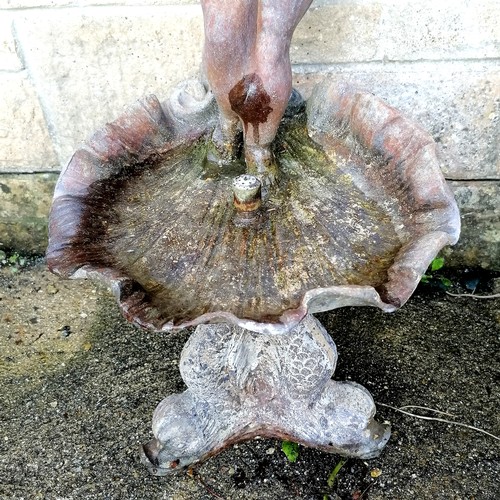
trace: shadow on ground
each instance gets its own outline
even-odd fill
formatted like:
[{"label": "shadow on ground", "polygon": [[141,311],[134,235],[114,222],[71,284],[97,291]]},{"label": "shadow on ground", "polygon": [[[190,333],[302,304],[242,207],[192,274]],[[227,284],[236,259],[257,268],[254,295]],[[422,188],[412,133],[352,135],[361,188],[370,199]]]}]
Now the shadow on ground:
[{"label": "shadow on ground", "polygon": [[[87,499],[281,499],[290,498],[313,499],[494,499],[500,489],[500,442],[472,430],[443,423],[414,419],[379,404],[378,419],[391,421],[394,433],[381,457],[368,461],[350,459],[342,468],[333,487],[327,485],[328,476],[341,457],[301,447],[297,463],[287,462],[278,441],[258,440],[233,447],[194,470],[166,478],[151,477],[139,462],[138,447],[151,438],[150,422],[154,408],[165,395],[184,390],[176,365],[189,331],[174,335],[156,334],[140,331],[123,321],[110,293],[89,283],[58,280],[40,263],[15,274],[3,268],[0,278],[0,498]],[[369,308],[346,308],[318,316],[337,343],[340,361],[334,378],[354,380],[368,387],[377,402],[390,406],[418,405],[446,411],[457,417],[447,417],[500,435],[499,408],[499,366],[500,301],[450,297],[441,292],[418,291],[400,311],[391,315]],[[422,415],[432,415],[429,411],[419,410]]]}]

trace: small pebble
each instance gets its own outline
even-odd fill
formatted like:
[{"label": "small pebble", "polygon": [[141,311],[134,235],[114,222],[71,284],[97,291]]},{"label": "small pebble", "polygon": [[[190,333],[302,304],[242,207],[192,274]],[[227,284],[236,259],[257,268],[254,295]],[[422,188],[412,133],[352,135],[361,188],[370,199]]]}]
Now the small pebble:
[{"label": "small pebble", "polygon": [[273,447],[271,447],[266,450],[266,454],[270,455],[274,454],[275,450],[275,448]]},{"label": "small pebble", "polygon": [[61,333],[61,337],[66,338],[70,336],[72,332],[70,326],[66,325],[59,329],[59,330]]},{"label": "small pebble", "polygon": [[49,405],[50,406],[53,408],[56,408],[58,404],[57,401],[52,401],[54,402],[50,402]]},{"label": "small pebble", "polygon": [[52,284],[49,284],[47,287],[46,291],[50,294],[54,294],[58,293],[59,289]]}]

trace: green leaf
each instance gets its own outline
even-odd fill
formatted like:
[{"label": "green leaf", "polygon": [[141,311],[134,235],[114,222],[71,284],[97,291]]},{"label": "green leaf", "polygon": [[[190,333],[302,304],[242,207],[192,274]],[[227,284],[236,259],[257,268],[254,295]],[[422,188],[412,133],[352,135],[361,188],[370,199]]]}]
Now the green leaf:
[{"label": "green leaf", "polygon": [[430,276],[428,275],[423,275],[421,278],[421,282],[424,283],[428,283],[430,278]]},{"label": "green leaf", "polygon": [[441,277],[439,278],[442,285],[446,288],[448,288],[452,286],[452,281],[447,278],[443,277]]},{"label": "green leaf", "polygon": [[289,441],[283,441],[282,444],[282,450],[290,462],[296,462],[297,459],[299,455],[299,446],[297,443]]},{"label": "green leaf", "polygon": [[341,459],[336,465],[328,477],[327,481],[328,487],[332,488],[334,484],[336,478],[339,472],[344,465],[347,461],[347,459]]},{"label": "green leaf", "polygon": [[436,271],[440,269],[444,266],[444,258],[442,257],[437,257],[432,261],[431,266],[431,271]]}]

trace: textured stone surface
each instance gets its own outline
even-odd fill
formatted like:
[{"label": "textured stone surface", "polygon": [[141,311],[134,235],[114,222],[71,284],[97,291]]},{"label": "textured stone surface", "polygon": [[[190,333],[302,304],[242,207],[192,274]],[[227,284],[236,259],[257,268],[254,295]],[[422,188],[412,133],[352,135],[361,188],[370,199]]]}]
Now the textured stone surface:
[{"label": "textured stone surface", "polygon": [[337,352],[334,342],[317,319],[309,314],[296,328],[284,335],[265,335],[222,324],[198,326],[184,347],[180,361],[181,376],[188,387],[183,393],[170,395],[159,404],[153,415],[153,431],[155,438],[143,447],[143,461],[154,475],[165,475],[207,459],[232,444],[262,436],[286,439],[346,456],[368,459],[378,456],[390,437],[390,425],[381,425],[374,420],[376,408],[370,393],[358,383],[331,381],[337,362]]},{"label": "textured stone surface", "polygon": [[78,5],[79,0],[3,0],[2,4],[0,4],[1,8],[13,9],[22,8],[50,7],[73,6]]},{"label": "textured stone surface", "polygon": [[498,1],[492,0],[477,0],[473,2],[458,2],[454,0],[426,0],[417,2],[407,1],[327,1],[315,1],[298,27],[292,42],[291,53],[293,63],[330,63],[377,60],[395,60],[402,61],[427,59],[431,60],[498,57],[500,46],[500,27],[497,21],[499,13]]},{"label": "textured stone surface", "polygon": [[[339,361],[335,376],[336,380],[355,380],[369,388],[376,402],[380,420],[390,420],[394,435],[379,458],[370,461],[351,459],[341,470],[332,489],[326,481],[341,457],[300,446],[298,460],[291,464],[281,451],[281,440],[260,439],[231,447],[192,472],[160,478],[154,477],[139,463],[138,446],[151,438],[150,414],[165,394],[186,390],[178,370],[180,352],[191,331],[166,336],[138,330],[123,320],[111,295],[83,280],[59,280],[41,265],[12,274],[8,267],[0,270],[0,499],[143,500],[321,500],[326,495],[349,500],[367,490],[370,500],[442,500],[459,499],[496,500],[500,473],[497,440],[469,429],[410,417],[383,406],[421,405],[452,413],[455,421],[473,425],[500,436],[500,390],[497,378],[500,348],[499,300],[477,300],[449,297],[443,291],[425,294],[423,285],[397,314],[387,314],[373,308],[343,308],[319,317],[338,345]],[[466,290],[460,279],[453,279],[452,293]],[[475,294],[492,293],[480,283]],[[371,471],[383,474],[373,479]]]},{"label": "textured stone surface", "polygon": [[3,0],[0,4],[0,9],[4,8],[8,9],[23,8],[35,8],[83,6],[132,6],[158,6],[184,4],[194,4],[199,3],[199,0]]},{"label": "textured stone surface", "polygon": [[[190,0],[44,0],[10,0],[1,7],[45,7],[71,5],[87,6],[82,9],[29,9],[14,12],[18,19],[19,45],[26,54],[37,90],[43,97],[58,144],[59,160],[64,164],[72,150],[98,126],[114,118],[123,107],[148,92],[154,92],[162,98],[177,81],[198,72],[202,33],[201,8]],[[314,66],[314,71],[324,72],[328,64],[379,60],[470,59],[460,64],[465,79],[445,77],[446,84],[451,82],[454,92],[464,94],[458,110],[441,110],[429,123],[428,129],[437,136],[440,129],[457,124],[466,130],[477,117],[475,97],[484,101],[498,89],[483,88],[481,77],[474,78],[478,63],[471,61],[481,57],[498,57],[500,35],[497,20],[500,11],[498,2],[487,0],[472,2],[399,2],[393,1],[371,2],[316,0],[299,25],[292,41],[291,54],[293,62]],[[478,177],[491,176],[491,146],[485,163],[479,154],[466,153],[461,131],[454,130],[443,142],[449,141],[448,149],[457,157],[456,172],[445,169],[447,175],[461,179],[463,167],[468,170],[466,177]],[[425,78],[432,80],[431,85],[438,82],[432,71],[423,78],[412,74],[411,68],[399,67],[389,77],[403,80],[407,74],[422,87],[421,95],[428,93],[427,105],[436,101],[439,84],[427,93]],[[395,93],[395,105],[412,113],[414,100],[409,92]],[[479,150],[484,143],[492,144],[489,132],[472,137],[473,150]],[[379,65],[366,69],[375,83],[380,74]],[[8,39],[9,55],[12,59],[12,40]]]},{"label": "textured stone surface", "polygon": [[124,6],[156,6],[173,5],[177,5],[200,4],[199,0],[80,0],[80,5],[85,6],[117,5]]},{"label": "textured stone surface", "polygon": [[9,73],[0,73],[0,86],[2,94],[0,101],[0,168],[5,170],[30,171],[38,169],[45,170],[58,165],[47,128],[44,116],[35,91],[25,72]]},{"label": "textured stone surface", "polygon": [[500,46],[499,4],[497,0],[476,0],[472,1],[438,0],[400,1],[394,0],[386,3],[381,24],[380,55],[390,60],[454,59],[498,57]]},{"label": "textured stone surface", "polygon": [[39,91],[44,97],[57,139],[57,150],[61,163],[65,162],[79,143],[105,122],[114,119],[124,106],[149,93],[155,93],[161,98],[167,96],[173,85],[198,71],[201,58],[202,30],[201,8],[197,5],[189,6],[170,7],[166,10],[130,9],[98,9],[92,17],[83,11],[69,10],[29,13],[16,23],[17,32],[23,46],[26,61]]},{"label": "textured stone surface", "polygon": [[[211,322],[227,322],[256,332],[285,333],[307,314],[349,305],[372,305],[388,311],[401,306],[408,300],[426,269],[443,246],[454,243],[459,235],[459,216],[456,203],[442,176],[431,136],[374,95],[327,82],[317,88],[306,106],[296,108],[292,105],[277,141],[276,159],[280,179],[263,199],[261,208],[243,220],[231,204],[233,179],[244,172],[245,165],[237,160],[221,169],[205,161],[216,119],[215,109],[211,117],[198,105],[184,117],[182,129],[154,96],[143,100],[96,134],[74,155],[58,182],[49,223],[50,244],[46,254],[50,269],[64,277],[100,277],[114,288],[124,315],[139,326],[163,332]],[[213,110],[209,99],[199,93],[200,103]]]},{"label": "textured stone surface", "polygon": [[372,92],[416,121],[429,131],[441,150],[442,170],[447,178],[460,179],[500,179],[500,170],[498,140],[500,132],[500,71],[497,65],[477,62],[469,64],[466,69],[462,63],[424,63],[401,65],[394,64],[371,66],[364,65],[340,67],[329,73],[318,71],[310,72],[305,68],[296,68],[294,84],[307,98],[316,84],[326,79],[339,82],[346,81]]},{"label": "textured stone surface", "polygon": [[44,253],[47,243],[47,221],[57,174],[26,174],[22,175],[10,174],[2,174],[0,178],[0,248],[11,248],[23,253]]},{"label": "textured stone surface", "polygon": [[2,14],[0,17],[0,71],[16,71],[21,70],[23,66],[21,61],[16,52],[15,42],[12,30],[12,23],[13,25],[12,17],[6,14]]},{"label": "textured stone surface", "polygon": [[500,271],[500,181],[495,182],[450,182],[458,203],[461,208],[461,214],[462,230],[460,239],[456,246],[445,249],[446,263],[452,265],[466,265],[472,267],[480,267]]},{"label": "textured stone surface", "polygon": [[292,39],[290,54],[292,63],[320,63],[366,61],[376,58],[378,43],[380,36],[380,22],[382,11],[380,4],[372,2],[359,5],[342,3],[313,4],[299,24]]}]

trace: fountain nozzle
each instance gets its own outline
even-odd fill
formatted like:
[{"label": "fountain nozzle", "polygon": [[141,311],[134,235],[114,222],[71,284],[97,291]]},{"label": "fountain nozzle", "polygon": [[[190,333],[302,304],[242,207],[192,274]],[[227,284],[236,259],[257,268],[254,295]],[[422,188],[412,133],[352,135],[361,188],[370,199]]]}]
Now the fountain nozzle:
[{"label": "fountain nozzle", "polygon": [[233,182],[234,205],[238,212],[253,212],[259,209],[262,203],[261,188],[261,181],[256,177],[249,174],[244,174],[235,178]]}]

